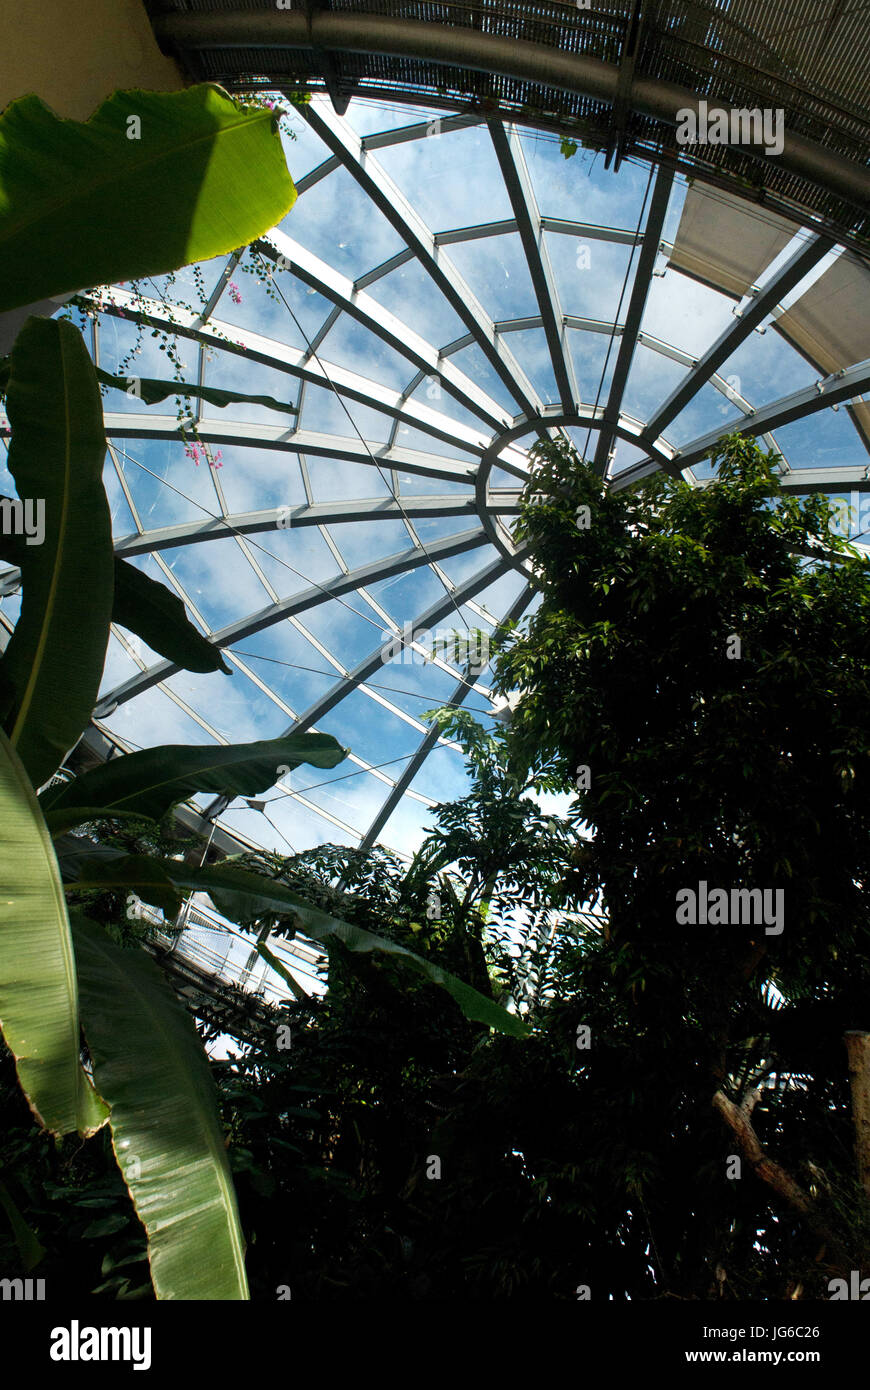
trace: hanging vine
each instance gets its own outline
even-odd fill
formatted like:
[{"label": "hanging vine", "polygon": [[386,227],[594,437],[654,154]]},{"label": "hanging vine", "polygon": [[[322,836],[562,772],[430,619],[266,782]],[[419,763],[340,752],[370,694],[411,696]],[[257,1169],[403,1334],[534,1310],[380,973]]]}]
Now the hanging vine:
[{"label": "hanging vine", "polygon": [[[143,352],[148,316],[155,295],[146,293],[148,278],[119,283],[130,299],[123,309],[113,295],[114,286],[101,286],[72,297],[58,316],[74,322],[83,332],[88,324],[98,324],[101,314],[107,311],[135,327],[135,341],[119,360],[115,374],[133,384],[137,378],[128,372]],[[222,450],[213,451],[199,433],[196,408],[191,392],[181,389],[175,398],[178,429],[186,454],[197,466],[203,460],[212,468],[222,468]],[[196,263],[189,267],[193,281],[196,304],[190,302],[178,291],[178,273],[174,270],[163,277],[163,287],[157,291],[169,324],[180,324],[175,311],[182,310],[199,319],[210,301],[202,266]],[[254,275],[274,302],[281,303],[272,281],[283,267],[266,265],[252,255],[250,246],[232,253],[223,272],[224,288],[234,306],[239,306],[245,301],[239,285],[230,277],[236,273]],[[266,108],[273,111],[277,127],[288,140],[297,140],[297,133],[289,123],[293,107],[305,105],[312,99],[309,91],[301,89],[282,94],[289,107],[267,92],[253,92],[233,96],[240,110]],[[172,378],[182,389],[188,384],[185,377],[187,366],[179,351],[178,335],[162,325],[151,326],[152,337],[172,368]],[[212,336],[245,351],[245,346],[211,322],[208,327]],[[217,349],[209,343],[199,343],[206,363],[217,361]],[[100,390],[105,398],[111,387],[101,382]],[[158,288],[151,279],[152,290]]]}]

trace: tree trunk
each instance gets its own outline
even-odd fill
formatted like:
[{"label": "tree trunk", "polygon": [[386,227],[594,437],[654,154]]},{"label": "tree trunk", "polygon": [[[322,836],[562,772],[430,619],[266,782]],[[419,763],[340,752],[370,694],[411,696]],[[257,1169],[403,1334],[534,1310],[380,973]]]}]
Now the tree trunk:
[{"label": "tree trunk", "polygon": [[855,1133],[855,1153],[858,1177],[869,1200],[870,1198],[870,1033],[859,1031],[845,1032],[844,1039],[847,1050],[852,1102],[853,1121]]},{"label": "tree trunk", "polygon": [[765,1153],[751,1122],[752,1111],[759,1098],[759,1091],[751,1091],[739,1107],[720,1090],[713,1096],[713,1105],[732,1131],[740,1149],[755,1175],[798,1214],[815,1237],[822,1241],[825,1251],[825,1263],[828,1268],[847,1277],[855,1263],[836,1235],[819,1215],[811,1198],[781,1165]]}]

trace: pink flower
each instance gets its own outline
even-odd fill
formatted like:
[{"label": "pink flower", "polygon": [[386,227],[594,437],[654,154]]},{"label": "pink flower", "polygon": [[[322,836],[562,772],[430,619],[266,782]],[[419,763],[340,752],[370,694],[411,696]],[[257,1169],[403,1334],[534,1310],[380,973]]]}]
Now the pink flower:
[{"label": "pink flower", "polygon": [[242,297],[235,282],[230,282],[228,286],[230,297],[235,304],[240,305],[242,302]]}]

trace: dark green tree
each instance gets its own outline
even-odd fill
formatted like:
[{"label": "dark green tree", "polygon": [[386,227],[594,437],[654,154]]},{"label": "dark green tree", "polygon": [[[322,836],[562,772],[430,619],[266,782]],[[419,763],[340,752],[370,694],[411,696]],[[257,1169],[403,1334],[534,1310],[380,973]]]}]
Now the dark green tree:
[{"label": "dark green tree", "polygon": [[[329,943],[328,994],[288,1008],[291,1047],[269,1038],[255,1054],[221,1068],[242,1219],[251,1241],[250,1267],[254,1296],[271,1297],[285,1284],[301,1299],[500,1297],[516,1282],[513,1230],[537,1198],[510,1144],[511,1122],[503,1117],[496,1128],[465,1135],[465,1106],[478,1089],[477,1059],[519,1057],[528,1045],[523,1038],[497,1058],[487,1028],[468,1022],[450,999],[388,959],[348,953],[339,943]],[[380,847],[365,852],[326,845],[295,858],[255,855],[251,865],[304,894],[305,900],[415,951],[529,1017],[551,983],[551,971],[576,836],[568,822],[544,815],[508,766],[503,730],[486,731],[460,711],[438,712],[440,727],[461,743],[468,755],[471,786],[465,798],[438,808],[435,824],[409,869]],[[427,1176],[432,1154],[444,1164],[440,1180]],[[292,924],[275,921],[275,935],[293,932]],[[457,1106],[462,1115],[457,1129],[450,1120]]]},{"label": "dark green tree", "polygon": [[[600,902],[609,920],[605,938],[574,962],[577,1018],[593,1028],[584,1104],[591,1106],[586,1163],[622,1173],[632,1220],[645,1213],[650,1271],[645,1287],[626,1263],[624,1293],[658,1289],[699,1297],[717,1282],[738,1294],[783,1298],[789,1284],[812,1285],[812,1275],[870,1264],[867,1204],[855,1175],[844,1031],[870,1029],[870,761],[870,669],[866,641],[870,588],[869,564],[831,531],[832,509],[822,497],[800,500],[782,493],[772,456],[739,435],[723,440],[711,482],[700,489],[661,475],[633,490],[610,490],[567,444],[538,445],[533,488],[516,530],[532,542],[543,601],[500,656],[499,688],[523,692],[511,728],[511,756],[539,775],[577,789],[577,814],[592,834],[578,852],[570,881],[577,896]],[[687,920],[688,889],[700,899],[724,889],[729,913],[722,921]],[[739,890],[768,890],[768,915],[761,921],[757,899],[734,897]],[[728,1180],[729,1154],[741,1158],[742,1178]]]},{"label": "dark green tree", "polygon": [[[829,505],[782,495],[771,458],[740,437],[724,441],[712,482],[700,490],[664,477],[614,493],[566,446],[543,446],[518,529],[531,540],[542,601],[527,625],[508,634],[497,658],[497,686],[520,696],[509,727],[483,727],[456,710],[437,713],[440,728],[464,746],[471,776],[467,795],[438,809],[432,829],[409,869],[388,853],[325,846],[292,859],[257,855],[253,865],[341,919],[408,947],[523,1015],[528,1037],[501,1036],[467,1020],[448,995],[386,958],[329,945],[328,994],[286,1006],[293,1045],[282,1048],[278,1024],[257,1049],[214,1064],[246,1238],[253,1297],[272,1301],[286,1285],[296,1300],[574,1300],[587,1286],[593,1300],[828,1298],[831,1277],[870,1270],[870,1214],[863,1186],[870,1156],[856,1149],[844,1032],[868,1030],[868,663],[864,638],[870,595],[867,564],[831,533]],[[0,1145],[8,1189],[54,1261],[70,1258],[59,1216],[116,1200],[99,1163],[81,1178],[49,1155],[44,1135],[31,1164],[52,1165],[51,1203],[21,1179],[23,1114]],[[735,889],[783,892],[782,911],[756,921],[680,921],[682,894]],[[142,1241],[121,1202],[116,1233],[91,1232],[108,1296],[136,1293]],[[530,788],[571,793],[569,814],[547,817],[530,795]],[[277,935],[294,933],[292,917],[269,923]]]}]

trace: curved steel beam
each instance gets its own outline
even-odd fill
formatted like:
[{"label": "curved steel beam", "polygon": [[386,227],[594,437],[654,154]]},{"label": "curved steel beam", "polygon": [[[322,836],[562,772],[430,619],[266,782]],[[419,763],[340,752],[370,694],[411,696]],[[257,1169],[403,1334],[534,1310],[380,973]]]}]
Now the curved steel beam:
[{"label": "curved steel beam", "polygon": [[[129,310],[120,310],[125,318],[181,334],[209,347],[236,350],[249,359],[283,372],[295,379],[318,386],[403,422],[444,442],[481,453],[489,437],[422,403],[406,399],[402,393],[321,358],[313,358],[307,349],[291,348],[276,340],[213,319],[209,328],[196,326],[180,317],[170,321],[154,301],[136,301],[128,295]],[[496,430],[508,423],[508,416],[492,402],[492,412],[479,402],[472,406],[473,395],[469,393],[467,407],[479,416],[485,412]],[[103,312],[119,314],[119,299],[113,307],[105,299],[91,302]],[[190,320],[195,317],[188,311],[178,311]],[[127,374],[126,381],[135,381],[135,374]],[[179,395],[183,396],[183,383],[179,382]],[[452,368],[454,378],[463,375]]]},{"label": "curved steel beam", "polygon": [[[477,466],[420,451],[376,444],[368,446],[353,436],[341,436],[303,430],[290,432],[281,426],[217,420],[209,418],[197,426],[198,439],[210,444],[247,446],[342,460],[390,469],[454,483],[474,484]],[[148,415],[131,412],[104,415],[106,434],[112,439],[159,439],[180,442],[177,418],[169,415]],[[514,466],[511,470],[522,476],[522,470]]]},{"label": "curved steel beam", "polygon": [[[276,530],[313,526],[332,526],[343,523],[445,517],[477,518],[477,504],[474,494],[465,498],[454,495],[411,496],[397,499],[383,497],[271,508],[253,512],[231,514],[134,533],[116,540],[114,548],[117,555],[125,557],[237,535],[260,534]],[[499,514],[514,515],[519,513],[518,491],[505,490],[489,502],[490,510]]]},{"label": "curved steel beam", "polygon": [[[479,527],[438,540],[425,547],[411,548],[337,576],[324,584],[311,587],[211,633],[211,640],[216,646],[224,647],[336,597],[427,564],[436,563],[487,543],[487,533]],[[180,669],[175,663],[163,660],[123,682],[100,698],[94,710],[94,718],[104,718],[109,710],[157,684]]]},{"label": "curved steel beam", "polygon": [[[153,27],[160,42],[191,48],[254,48],[309,50],[315,45],[339,51],[424,59],[436,64],[502,75],[614,104],[619,91],[619,65],[517,38],[505,38],[465,27],[358,12],[320,12],[310,18],[301,12],[240,10],[227,13],[174,14],[154,18]],[[865,211],[870,199],[870,170],[792,131],[785,131],[781,155],[758,157],[810,181]],[[675,126],[678,111],[698,108],[699,99],[691,89],[635,74],[630,99],[631,109]]]}]

